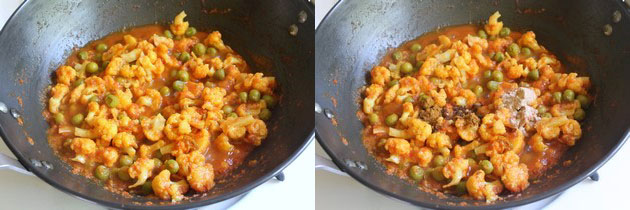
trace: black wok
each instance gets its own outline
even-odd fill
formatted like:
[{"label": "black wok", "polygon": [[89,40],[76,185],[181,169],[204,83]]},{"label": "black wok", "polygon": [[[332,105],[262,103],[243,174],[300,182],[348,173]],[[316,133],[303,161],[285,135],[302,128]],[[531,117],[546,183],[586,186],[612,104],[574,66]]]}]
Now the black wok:
[{"label": "black wok", "polygon": [[[342,0],[331,10],[316,30],[316,111],[322,110],[321,114],[316,114],[316,134],[321,145],[339,167],[360,182],[374,190],[387,195],[416,205],[433,208],[505,208],[523,205],[552,196],[574,185],[592,174],[608,160],[625,141],[628,134],[630,111],[630,95],[626,91],[630,89],[630,61],[627,57],[630,44],[626,39],[630,36],[629,17],[626,5],[621,1],[606,0],[544,1],[525,0],[515,1],[478,0],[392,1],[366,0],[362,1]],[[496,11],[501,11],[503,23],[515,30],[534,30],[540,43],[556,54],[569,70],[590,76],[595,97],[593,105],[587,112],[587,117],[583,124],[583,136],[574,147],[570,148],[560,161],[572,160],[570,165],[559,164],[537,181],[531,180],[532,185],[520,194],[489,204],[482,201],[473,201],[453,196],[441,198],[421,190],[411,183],[385,173],[383,165],[368,154],[362,143],[360,133],[363,127],[356,114],[360,107],[359,102],[361,95],[359,88],[365,85],[369,70],[384,56],[387,50],[442,26],[465,24],[479,24]],[[613,29],[610,36],[603,34],[604,24],[611,24]],[[620,23],[614,23],[611,15],[618,10],[621,15]],[[337,126],[328,118],[334,118]],[[345,146],[342,138],[348,139]]]},{"label": "black wok", "polygon": [[[23,166],[51,185],[61,190],[91,201],[114,208],[161,209],[178,209],[199,207],[219,202],[244,193],[264,182],[277,174],[301,153],[313,137],[314,117],[311,113],[313,102],[313,88],[299,88],[315,86],[312,71],[314,67],[314,18],[312,4],[299,0],[274,0],[258,1],[250,0],[192,1],[146,1],[140,0],[128,1],[81,1],[77,0],[33,1],[24,2],[6,24],[0,34],[0,100],[24,121],[22,125],[10,114],[0,112],[0,135]],[[167,24],[183,9],[188,15],[187,20],[200,30],[220,30],[224,41],[243,56],[255,71],[261,71],[276,76],[281,98],[269,125],[270,131],[269,137],[244,160],[257,160],[257,165],[243,164],[225,177],[216,180],[218,184],[209,192],[178,203],[159,203],[162,201],[139,196],[126,197],[108,191],[94,182],[82,176],[70,173],[70,166],[58,158],[48,145],[46,135],[47,123],[42,115],[47,95],[47,87],[51,84],[52,72],[63,63],[74,47],[80,47],[93,40],[124,28],[152,24]],[[298,15],[302,10],[308,15],[305,23],[298,22]],[[289,27],[293,23],[299,28],[296,36],[289,34]],[[33,146],[27,140],[27,136],[33,139]],[[260,59],[268,61],[260,64]]]}]

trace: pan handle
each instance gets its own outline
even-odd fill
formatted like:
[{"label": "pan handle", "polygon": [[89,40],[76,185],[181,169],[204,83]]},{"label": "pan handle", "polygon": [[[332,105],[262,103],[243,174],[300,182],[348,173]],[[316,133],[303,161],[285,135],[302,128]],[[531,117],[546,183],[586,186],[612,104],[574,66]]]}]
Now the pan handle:
[{"label": "pan handle", "polygon": [[338,175],[344,176],[348,176],[348,174],[339,169],[331,160],[324,157],[320,155],[316,155],[315,164],[315,169],[327,171]]},{"label": "pan handle", "polygon": [[33,174],[23,167],[23,166],[20,162],[13,158],[5,154],[0,153],[0,169],[8,169],[22,174],[29,175],[33,176]]}]

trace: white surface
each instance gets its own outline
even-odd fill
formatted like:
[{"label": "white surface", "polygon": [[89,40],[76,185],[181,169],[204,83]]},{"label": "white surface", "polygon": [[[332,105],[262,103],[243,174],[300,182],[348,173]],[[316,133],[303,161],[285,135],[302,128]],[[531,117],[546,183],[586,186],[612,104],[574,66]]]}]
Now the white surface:
[{"label": "white surface", "polygon": [[[312,166],[314,162],[315,146],[311,143],[302,154],[290,165],[284,171],[286,179],[282,182],[272,179],[253,190],[234,206],[229,209],[238,210],[261,209],[301,209],[314,209],[314,170]],[[78,199],[55,189],[36,177],[23,175],[9,170],[0,170],[0,202],[1,200],[0,209],[64,209],[68,210],[75,209],[103,209],[105,208]],[[0,29],[9,17],[23,0],[0,0]],[[0,152],[13,156],[3,141],[0,145]]]},{"label": "white surface", "polygon": [[[627,162],[630,162],[630,148],[629,144],[625,144],[617,154],[599,170],[600,180],[596,182],[587,179],[566,191],[562,195],[544,209],[629,209],[625,203],[627,196],[626,192],[630,187],[627,176],[630,172],[630,167]],[[318,170],[315,172],[316,188],[315,192],[317,209],[360,209],[364,210],[377,209],[416,209],[418,208],[403,202],[392,199],[375,192],[349,177],[335,175],[329,172]],[[316,7],[316,21],[321,20],[326,13],[334,4],[335,0],[318,0]],[[322,155],[326,156],[325,152],[317,145],[316,153]]]}]

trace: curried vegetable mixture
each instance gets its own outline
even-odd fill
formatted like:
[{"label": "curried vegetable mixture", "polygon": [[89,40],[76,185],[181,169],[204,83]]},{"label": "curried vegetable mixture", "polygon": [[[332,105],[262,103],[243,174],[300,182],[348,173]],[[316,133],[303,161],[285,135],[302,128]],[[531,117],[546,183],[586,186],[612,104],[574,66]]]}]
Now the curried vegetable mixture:
[{"label": "curried vegetable mixture", "polygon": [[128,195],[132,193],[154,195],[165,200],[180,201],[193,192],[208,192],[215,184],[214,179],[240,164],[248,153],[266,138],[268,131],[264,121],[269,119],[277,98],[273,92],[276,85],[274,77],[265,76],[261,73],[249,73],[249,67],[241,57],[222,41],[220,32],[216,31],[210,33],[198,32],[185,21],[186,13],[180,12],[168,29],[157,25],[141,27],[110,35],[101,40],[95,41],[71,55],[66,64],[56,71],[56,82],[52,87],[47,110],[44,114],[50,122],[49,141],[52,148],[73,167],[73,172],[96,178],[110,190]]},{"label": "curried vegetable mixture", "polygon": [[386,56],[379,65],[371,70],[371,84],[365,87],[362,110],[357,114],[364,124],[363,141],[369,151],[386,165],[389,172],[414,181],[425,188],[491,202],[500,199],[499,195],[522,192],[530,185],[529,180],[539,177],[545,170],[555,165],[566,150],[575,144],[582,134],[580,123],[584,118],[591,99],[588,90],[591,81],[574,73],[565,73],[564,67],[556,57],[537,42],[534,32],[513,32],[499,21],[500,14],[496,11],[482,28],[470,25],[447,28],[439,32],[430,33],[407,43]]}]

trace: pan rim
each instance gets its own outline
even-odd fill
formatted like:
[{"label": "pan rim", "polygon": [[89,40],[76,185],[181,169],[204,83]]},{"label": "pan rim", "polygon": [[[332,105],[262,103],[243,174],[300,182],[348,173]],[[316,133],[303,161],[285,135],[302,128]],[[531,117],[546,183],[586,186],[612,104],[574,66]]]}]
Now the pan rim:
[{"label": "pan rim", "polygon": [[[221,194],[215,198],[181,204],[169,205],[147,205],[125,204],[117,202],[111,202],[79,193],[54,181],[44,174],[37,170],[33,170],[34,168],[29,161],[26,161],[25,157],[12,145],[4,131],[2,124],[0,124],[0,136],[9,149],[16,157],[18,161],[30,172],[34,174],[49,185],[54,187],[58,190],[74,197],[97,205],[120,209],[190,209],[210,205],[230,199],[248,192],[269,180],[281,172],[297,158],[311,143],[315,136],[315,130],[314,125],[306,136],[305,141],[287,159],[283,161],[277,166],[264,175],[259,177],[248,184],[227,193]],[[7,26],[23,9],[32,0],[24,0],[7,20],[5,24],[0,31],[0,36],[4,33]],[[298,1],[302,4],[305,4],[306,9],[310,16],[314,16],[314,11],[309,7],[307,3],[303,1]]]},{"label": "pan rim", "polygon": [[[340,157],[337,156],[326,143],[318,132],[318,118],[315,118],[315,136],[318,142],[326,153],[330,156],[334,164],[342,171],[348,174],[354,179],[365,186],[376,192],[406,203],[421,207],[443,209],[443,208],[454,209],[504,209],[527,205],[558,194],[565,191],[585,179],[594,173],[614,156],[626,142],[630,136],[630,128],[627,128],[615,146],[601,159],[592,166],[576,176],[559,186],[545,192],[534,195],[530,198],[516,201],[498,204],[484,205],[469,205],[465,206],[451,205],[436,205],[432,203],[425,202],[421,202],[393,193],[365,180],[362,176],[354,171],[349,167],[339,162]],[[320,28],[333,13],[346,1],[344,0],[339,0],[327,13],[318,25],[315,32],[316,47],[317,45],[317,39]],[[317,64],[315,70],[317,73]]]}]

